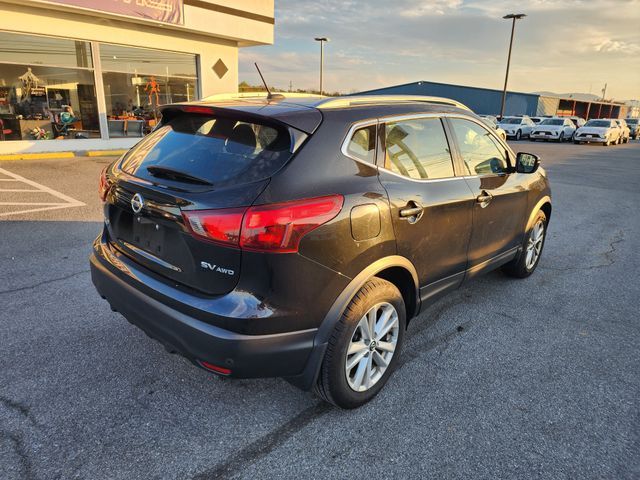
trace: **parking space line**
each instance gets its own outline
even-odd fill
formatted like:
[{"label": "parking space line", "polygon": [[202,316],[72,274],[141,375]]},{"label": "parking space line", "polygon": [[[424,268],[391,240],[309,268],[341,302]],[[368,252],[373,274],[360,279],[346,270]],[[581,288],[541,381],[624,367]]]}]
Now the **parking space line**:
[{"label": "parking space line", "polygon": [[12,215],[43,211],[66,208],[85,206],[85,203],[82,202],[34,181],[0,168],[0,174],[11,178],[6,178],[0,179],[0,181],[10,181],[23,183],[35,189],[0,189],[0,193],[5,192],[15,192],[46,193],[63,202],[0,202],[0,206],[14,206],[37,207],[39,208],[30,208],[23,210],[0,213],[0,217]]},{"label": "parking space line", "polygon": [[42,193],[48,193],[41,190],[33,189],[0,189],[0,193],[12,192],[14,193],[18,192],[25,193],[23,192]]}]

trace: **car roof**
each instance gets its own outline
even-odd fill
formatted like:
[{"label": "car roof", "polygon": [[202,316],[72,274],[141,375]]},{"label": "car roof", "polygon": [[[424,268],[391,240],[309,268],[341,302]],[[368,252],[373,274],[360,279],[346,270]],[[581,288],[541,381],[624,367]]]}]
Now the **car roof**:
[{"label": "car roof", "polygon": [[469,108],[457,101],[439,97],[384,95],[352,95],[337,97],[327,97],[303,94],[275,94],[269,99],[266,94],[248,94],[214,95],[195,102],[181,103],[163,106],[161,111],[189,106],[210,107],[214,109],[245,113],[254,116],[274,119],[308,133],[313,133],[321,122],[324,116],[338,114],[348,123],[373,118],[416,113],[450,113],[455,112],[475,115]]}]

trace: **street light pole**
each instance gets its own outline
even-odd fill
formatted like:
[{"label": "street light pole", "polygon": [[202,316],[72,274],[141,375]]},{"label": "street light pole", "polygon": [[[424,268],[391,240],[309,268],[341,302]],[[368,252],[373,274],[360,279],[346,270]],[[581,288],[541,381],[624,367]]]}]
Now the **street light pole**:
[{"label": "street light pole", "polygon": [[317,37],[313,40],[320,42],[320,86],[319,91],[320,89],[320,95],[324,94],[323,93],[323,63],[324,59],[323,50],[324,43],[329,41],[329,38],[325,37]]},{"label": "street light pole", "polygon": [[527,15],[523,14],[511,14],[503,16],[503,19],[512,19],[512,25],[507,64],[501,105],[500,118],[502,119],[504,115],[506,96],[510,64],[512,48],[514,35],[515,25],[516,20],[524,18]]}]

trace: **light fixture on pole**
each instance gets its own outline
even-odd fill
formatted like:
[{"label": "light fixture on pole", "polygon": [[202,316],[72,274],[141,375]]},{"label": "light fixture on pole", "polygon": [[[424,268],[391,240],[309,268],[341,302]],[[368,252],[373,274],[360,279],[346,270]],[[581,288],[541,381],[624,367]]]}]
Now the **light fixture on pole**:
[{"label": "light fixture on pole", "polygon": [[515,25],[516,20],[523,19],[526,15],[524,14],[511,14],[503,16],[503,19],[512,19],[512,25],[510,41],[508,55],[507,67],[506,69],[505,80],[502,97],[500,116],[501,120],[504,116],[505,104],[510,64],[512,48],[514,35]]},{"label": "light fixture on pole", "polygon": [[320,42],[320,86],[319,91],[320,89],[320,95],[324,94],[323,93],[323,49],[324,43],[329,41],[329,38],[325,37],[317,37],[313,40]]}]

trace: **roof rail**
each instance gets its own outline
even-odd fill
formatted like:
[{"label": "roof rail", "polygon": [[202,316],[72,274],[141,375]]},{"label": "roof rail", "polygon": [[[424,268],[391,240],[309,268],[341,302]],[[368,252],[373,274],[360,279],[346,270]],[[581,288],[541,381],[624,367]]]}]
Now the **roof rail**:
[{"label": "roof rail", "polygon": [[[266,99],[268,94],[264,91],[257,91],[255,92],[227,93],[210,95],[202,99],[202,101],[217,101],[226,100],[249,99]],[[279,92],[272,92],[273,96],[277,96],[287,98],[325,98],[318,95],[301,93]]]},{"label": "roof rail", "polygon": [[320,101],[316,107],[321,109],[338,108],[344,108],[352,106],[377,104],[384,103],[402,103],[421,102],[451,106],[471,111],[469,107],[457,101],[448,98],[416,95],[375,95],[355,95],[330,98]]}]

